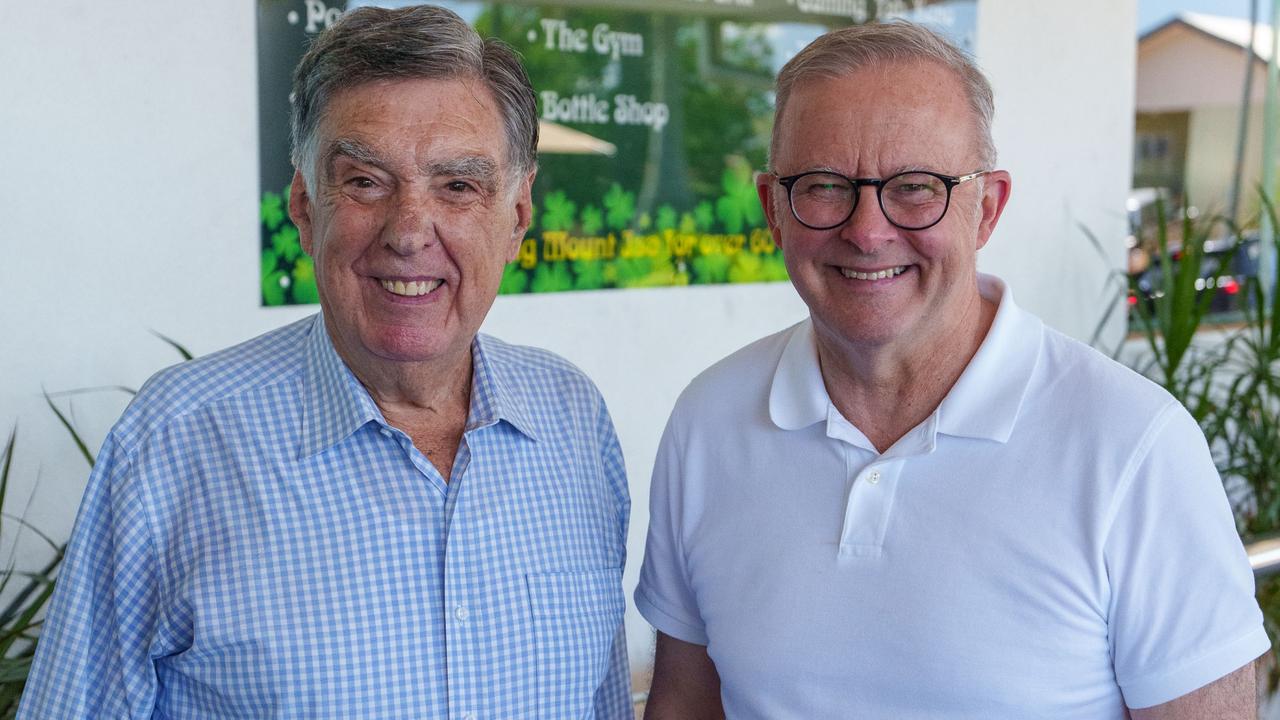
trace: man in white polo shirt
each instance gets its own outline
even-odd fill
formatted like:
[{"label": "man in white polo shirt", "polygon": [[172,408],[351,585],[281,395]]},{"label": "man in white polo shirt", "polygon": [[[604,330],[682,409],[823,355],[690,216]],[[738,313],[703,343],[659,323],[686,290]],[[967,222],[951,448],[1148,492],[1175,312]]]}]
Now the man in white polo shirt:
[{"label": "man in white polo shirt", "polygon": [[674,409],[655,464],[647,551],[635,602],[660,633],[647,718],[1126,718],[1253,718],[1253,660],[1268,648],[1250,570],[1203,436],[1193,419],[1163,390],[1020,310],[1002,281],[976,273],[976,254],[994,229],[1010,193],[1011,177],[993,166],[991,87],[970,59],[926,29],[897,23],[843,29],[821,37],[786,65],[779,76],[770,171],[759,176],[758,192],[794,285],[810,309],[810,319],[740,350],[696,378]]}]

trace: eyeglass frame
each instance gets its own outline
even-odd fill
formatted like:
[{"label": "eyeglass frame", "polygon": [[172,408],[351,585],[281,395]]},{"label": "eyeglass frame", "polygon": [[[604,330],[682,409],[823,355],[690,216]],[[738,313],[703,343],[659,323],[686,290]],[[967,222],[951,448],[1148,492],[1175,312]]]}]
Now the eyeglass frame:
[{"label": "eyeglass frame", "polygon": [[[885,219],[893,226],[906,231],[918,231],[930,228],[941,222],[948,212],[953,189],[960,184],[992,172],[991,170],[981,170],[959,176],[953,176],[926,170],[909,170],[897,173],[886,178],[854,178],[829,170],[812,170],[784,177],[776,177],[776,181],[787,190],[788,205],[794,218],[805,227],[815,230],[829,230],[844,225],[856,211],[861,195],[861,188],[865,186],[875,187],[877,203]],[[929,224],[917,227],[904,226],[894,221],[884,209],[882,190],[886,183],[902,175],[923,174],[931,176],[943,182],[947,193],[943,211],[936,220]],[[795,208],[792,189],[797,181],[803,177],[820,174],[830,175],[842,178],[851,184],[853,189],[853,200],[848,214],[837,223],[826,226],[813,226],[801,219]]]}]

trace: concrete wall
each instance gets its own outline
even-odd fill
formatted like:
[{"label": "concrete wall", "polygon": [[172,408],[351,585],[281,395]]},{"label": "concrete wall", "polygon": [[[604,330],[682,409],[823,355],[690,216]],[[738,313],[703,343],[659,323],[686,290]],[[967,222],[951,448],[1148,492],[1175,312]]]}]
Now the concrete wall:
[{"label": "concrete wall", "polygon": [[[255,3],[46,0],[36,3],[4,2],[0,19],[0,153],[7,171],[0,174],[0,431],[17,422],[19,447],[12,492],[20,505],[33,494],[27,518],[56,538],[68,535],[87,473],[45,405],[40,392],[113,384],[135,385],[177,357],[149,331],[166,333],[204,354],[312,312],[306,309],[262,309],[258,304]],[[1120,266],[1132,127],[1134,0],[1081,0],[1069,4],[982,0],[979,7],[978,56],[996,84],[998,110],[996,134],[1003,165],[1014,173],[1014,198],[980,265],[1009,279],[1021,303],[1072,335],[1087,337],[1103,312],[1106,266]],[[800,319],[806,312],[787,284],[615,291],[499,298],[484,329],[512,341],[542,345],[569,357],[596,379],[613,410],[632,479],[633,517],[626,586],[633,588],[642,554],[650,464],[669,408],[686,381],[712,361],[749,341]],[[127,399],[111,392],[60,398],[95,448]],[[632,610],[628,615],[631,654],[638,668],[649,663],[651,632]],[[29,566],[41,561],[38,543],[20,544],[20,562]],[[1084,237],[1083,226],[1106,242],[1108,258],[1099,258]]]}]

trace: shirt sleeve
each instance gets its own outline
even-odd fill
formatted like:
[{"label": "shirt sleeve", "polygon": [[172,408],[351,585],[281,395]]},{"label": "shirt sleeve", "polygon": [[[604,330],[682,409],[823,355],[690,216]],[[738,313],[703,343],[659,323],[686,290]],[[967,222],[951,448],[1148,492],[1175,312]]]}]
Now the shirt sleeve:
[{"label": "shirt sleeve", "polygon": [[674,412],[661,440],[655,462],[650,491],[650,517],[644,560],[634,598],[638,610],[654,628],[672,637],[695,644],[707,645],[708,639],[690,582],[681,535],[683,530],[683,506],[681,488],[686,480],[683,476],[676,415]]},{"label": "shirt sleeve", "polygon": [[1130,708],[1142,708],[1168,702],[1208,684],[1249,663],[1270,647],[1254,592],[1253,575],[1234,524],[1230,505],[1201,430],[1181,405],[1173,401],[1154,422],[1131,459],[1126,481],[1117,497],[1111,525],[1103,550],[1110,584],[1109,637],[1117,681]]},{"label": "shirt sleeve", "polygon": [[107,437],[90,478],[46,619],[18,713],[20,719],[152,718],[157,686],[155,671],[148,649],[157,620],[156,561],[146,519],[131,476],[130,463],[111,436]]}]

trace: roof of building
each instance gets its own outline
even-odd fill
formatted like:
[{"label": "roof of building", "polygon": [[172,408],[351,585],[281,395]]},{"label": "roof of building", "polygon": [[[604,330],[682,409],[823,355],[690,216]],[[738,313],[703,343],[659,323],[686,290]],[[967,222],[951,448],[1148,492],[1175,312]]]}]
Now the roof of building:
[{"label": "roof of building", "polygon": [[[1175,26],[1185,26],[1223,42],[1242,48],[1248,46],[1251,29],[1250,20],[1188,12],[1182,12],[1139,37],[1140,43]],[[1253,40],[1253,51],[1261,61],[1268,61],[1271,55],[1272,43],[1272,26],[1259,22]]]}]

